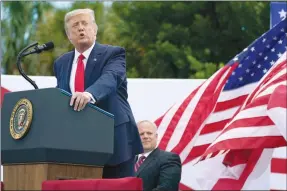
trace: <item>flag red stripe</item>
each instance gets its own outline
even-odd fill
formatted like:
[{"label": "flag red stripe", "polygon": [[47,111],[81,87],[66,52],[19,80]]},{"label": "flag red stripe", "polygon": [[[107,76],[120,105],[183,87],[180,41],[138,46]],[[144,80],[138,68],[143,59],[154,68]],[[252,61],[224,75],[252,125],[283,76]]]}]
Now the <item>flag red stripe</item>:
[{"label": "flag red stripe", "polygon": [[161,123],[166,114],[171,110],[173,106],[171,107],[160,117],[156,120],[153,122],[155,123],[158,128]]},{"label": "flag red stripe", "polygon": [[267,89],[273,85],[283,82],[285,82],[286,85],[287,74],[284,74],[282,75],[276,79],[275,79],[271,82],[267,84],[269,85],[267,85],[257,93],[255,94],[257,94],[256,97],[261,93],[265,91]]},{"label": "flag red stripe", "polygon": [[251,153],[253,154],[251,154],[247,164],[238,180],[234,179],[223,178],[219,179],[212,189],[213,190],[242,190],[246,180],[253,170],[262,153],[263,150],[261,149],[256,149],[256,150]]},{"label": "flag red stripe", "polygon": [[252,153],[252,151],[251,149],[247,149],[241,150],[242,149],[238,150],[234,150],[232,151],[233,155],[226,155],[224,159],[223,164],[230,167],[233,167],[238,165],[247,163]]},{"label": "flag red stripe", "polygon": [[[282,136],[263,136],[265,137],[260,136],[262,137],[248,137],[234,138],[221,141],[210,147],[209,147],[208,151],[204,154],[204,156],[208,155],[210,153],[216,152],[220,150],[226,150],[231,149],[229,150],[236,149],[243,149],[241,148],[247,149],[266,148],[274,148],[283,146],[287,146],[287,144],[285,140]],[[270,127],[273,128],[275,127]]]},{"label": "flag red stripe", "polygon": [[180,183],[179,186],[179,190],[184,191],[185,190],[189,191],[193,191],[193,189],[189,187],[182,183]]},{"label": "flag red stripe", "polygon": [[230,109],[234,107],[240,106],[244,101],[247,97],[249,95],[244,95],[240,96],[236,98],[228,100],[229,101],[218,102],[215,108],[214,112],[224,111],[225,110]]},{"label": "flag red stripe", "polygon": [[287,73],[283,74],[275,79],[272,80],[272,82],[269,82],[268,85],[261,90],[259,91],[263,92],[264,91],[269,87],[276,84],[287,80],[287,74],[285,74]]},{"label": "flag red stripe", "polygon": [[230,124],[229,125],[226,129],[223,130],[224,133],[232,129],[235,129],[239,127],[242,128],[249,128],[251,126],[258,126],[259,129],[261,125],[262,126],[267,126],[274,125],[274,122],[267,116],[260,116],[258,117],[248,118],[240,119],[236,120]]},{"label": "flag red stripe", "polygon": [[201,145],[193,147],[189,153],[189,154],[185,160],[184,160],[182,164],[183,164],[183,165],[188,163],[198,157],[201,156],[208,147],[211,144],[204,144],[206,145]]},{"label": "flag red stripe", "polygon": [[278,173],[287,174],[287,159],[276,158],[272,158],[271,163],[271,172],[274,173]]},{"label": "flag red stripe", "polygon": [[[261,96],[257,98],[254,99],[256,100],[254,100],[244,108],[244,110],[247,109],[257,106],[258,106],[266,104],[266,106],[269,102],[271,94],[266,94],[268,95]],[[260,92],[262,92],[268,88],[272,85],[279,83],[286,80],[287,79],[278,79],[280,78],[277,79],[273,82],[271,83]],[[285,102],[285,106],[286,104],[286,100],[284,96],[282,94],[282,100],[285,100],[283,101],[280,101],[280,97],[277,102],[282,102],[283,107],[284,106],[284,102]],[[283,77],[286,78],[286,77],[287,76]],[[280,104],[281,106],[281,103]]]},{"label": "flag red stripe", "polygon": [[286,97],[287,91],[287,86],[283,85],[281,85],[277,88],[276,89],[276,98],[275,96],[273,100],[271,96],[272,102],[271,100],[268,104],[268,108],[267,108],[268,110],[272,108],[278,107],[287,108],[287,101]]},{"label": "flag red stripe", "polygon": [[262,82],[263,83],[265,83],[271,79],[274,74],[274,73],[278,73],[282,70],[284,70],[284,66],[286,69],[287,60],[283,60],[283,61],[274,67],[274,69],[271,69],[273,70],[269,73],[267,75]]},{"label": "flag red stripe", "polygon": [[165,115],[165,114],[159,118],[154,122],[156,125],[158,127],[162,121]]},{"label": "flag red stripe", "polygon": [[257,98],[247,105],[245,106],[244,110],[245,110],[259,106],[266,105],[268,104],[271,94],[267,94],[269,95],[260,96],[262,97]]},{"label": "flag red stripe", "polygon": [[219,95],[222,90],[222,89],[231,73],[237,65],[231,68],[226,76],[217,89],[217,86],[220,80],[225,73],[230,67],[225,66],[213,79],[205,90],[197,104],[195,109],[192,115],[184,132],[180,142],[179,143],[172,151],[176,153],[181,153],[183,150],[193,138],[199,129],[201,125],[204,121],[210,114],[214,108],[215,105],[217,101]]},{"label": "flag red stripe", "polygon": [[225,119],[227,120],[224,120],[208,124],[206,124],[200,133],[200,135],[208,134],[211,133],[222,130],[226,124],[228,122],[229,122],[230,119]]},{"label": "flag red stripe", "polygon": [[171,121],[168,126],[159,144],[159,148],[165,150],[166,150],[166,148],[176,127],[182,115],[186,109],[192,99],[196,94],[200,87],[199,87],[189,95],[184,101],[174,115],[171,120]]}]

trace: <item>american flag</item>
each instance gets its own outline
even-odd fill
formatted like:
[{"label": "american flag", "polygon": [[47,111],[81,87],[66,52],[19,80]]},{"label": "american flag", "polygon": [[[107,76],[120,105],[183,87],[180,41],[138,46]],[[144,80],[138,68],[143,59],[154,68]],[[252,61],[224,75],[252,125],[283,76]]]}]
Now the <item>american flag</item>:
[{"label": "american flag", "polygon": [[277,24],[282,20],[287,17],[287,3],[285,2],[271,2],[270,5],[270,28],[271,28]]},{"label": "american flag", "polygon": [[282,147],[274,149],[273,155],[271,160],[271,164],[270,173],[271,171],[269,183],[270,185],[270,190],[276,191],[283,190],[287,191],[287,158],[286,160],[287,152],[287,147]]},{"label": "american flag", "polygon": [[[183,101],[173,106],[162,116],[154,122],[158,125],[159,141],[159,148],[177,153],[180,155],[183,165],[183,177],[180,187],[181,190],[190,189],[215,189],[228,184],[225,180],[213,182],[211,187],[199,187],[199,185],[194,187],[190,184],[191,180],[185,180],[184,175],[185,169],[191,164],[195,164],[200,159],[204,159],[219,155],[227,156],[220,162],[224,162],[230,156],[228,144],[224,149],[210,150],[216,138],[224,132],[224,128],[239,110],[247,98],[255,89],[261,79],[278,60],[283,57],[286,50],[287,26],[285,19],[265,33],[227,63],[227,65],[221,69],[194,91]],[[254,159],[255,163],[262,154],[262,151],[253,154],[236,151],[234,155],[244,156],[244,154]],[[226,140],[231,139],[240,138],[245,136],[237,133],[235,137],[224,137]],[[242,189],[244,182],[237,183],[235,189]],[[249,172],[245,174],[245,180],[253,169],[249,168]],[[227,185],[226,189],[233,188]],[[236,141],[232,146],[237,146]],[[235,185],[233,180],[232,184]]]},{"label": "american flag", "polygon": [[268,105],[268,112],[267,110],[268,115],[272,120],[278,128],[279,131],[284,138],[286,141],[287,139],[287,135],[286,131],[287,121],[282,119],[286,118],[287,114],[286,107],[287,109],[287,87],[286,89],[287,84],[286,83],[277,87],[274,91],[270,98]]},{"label": "american flag", "polygon": [[[257,164],[257,162],[266,148],[275,148],[287,145],[284,137],[278,129],[279,126],[275,124],[268,114],[268,108],[270,105],[271,98],[276,91],[276,88],[281,85],[285,86],[287,77],[286,72],[286,54],[284,54],[285,59],[271,68],[269,72],[263,78],[252,93],[248,97],[237,112],[235,116],[224,128],[218,137],[216,138],[205,152],[203,156],[207,158],[211,157],[225,150],[230,150],[227,154],[223,161],[226,166],[226,170],[232,173],[234,178],[227,182],[233,187],[226,187],[227,180],[225,178],[224,183],[215,185],[217,189],[242,189],[242,186]],[[265,158],[265,163],[261,162],[261,171],[267,168],[273,152],[269,152],[269,158]],[[285,121],[287,117],[283,117],[279,122]],[[278,97],[278,101],[283,102],[282,98]],[[234,183],[236,178],[236,187]]]},{"label": "american flag", "polygon": [[[211,153],[215,154],[225,149],[234,149],[238,150],[243,148],[245,149],[268,148],[273,148],[282,146],[286,146],[286,142],[284,137],[281,132],[278,131],[278,126],[270,118],[267,112],[267,107],[269,103],[272,93],[278,86],[286,84],[286,68],[286,59],[282,61],[274,67],[264,77],[258,85],[257,85],[255,90],[250,94],[232,119],[228,123],[216,139],[208,148],[205,152],[203,156],[207,156],[206,158],[212,157]],[[284,102],[282,99],[277,101]],[[286,57],[286,53],[282,57]]]},{"label": "american flag", "polygon": [[[268,111],[267,112],[269,116],[276,125],[278,128],[283,137],[287,140],[287,123],[286,119],[287,113],[286,107],[287,109],[287,88],[286,83],[285,85],[281,85],[276,88],[270,98],[270,100],[268,106]],[[281,147],[275,149],[271,161],[271,169],[270,186],[270,190],[287,190],[287,152],[286,154],[287,147]]]}]

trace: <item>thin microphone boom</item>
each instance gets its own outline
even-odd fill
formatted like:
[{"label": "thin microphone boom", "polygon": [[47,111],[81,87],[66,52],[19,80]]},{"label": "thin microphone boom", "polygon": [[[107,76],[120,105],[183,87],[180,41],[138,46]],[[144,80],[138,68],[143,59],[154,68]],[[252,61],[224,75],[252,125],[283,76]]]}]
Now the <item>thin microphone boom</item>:
[{"label": "thin microphone boom", "polygon": [[34,49],[28,52],[23,53],[22,56],[22,57],[27,56],[27,55],[36,53],[38,54],[42,52],[43,51],[49,50],[54,48],[54,44],[53,42],[49,42],[42,45],[38,45],[40,46],[36,45],[34,48]]},{"label": "thin microphone boom", "polygon": [[[20,52],[17,57],[17,67],[19,71],[20,74],[36,89],[39,89],[35,82],[26,75],[23,70],[21,66],[21,58],[30,54],[36,53],[40,53],[45,50],[49,50],[53,48],[54,48],[54,46],[53,42],[49,42],[44,44],[45,45],[38,46],[38,43],[36,42],[26,47],[21,51]],[[34,50],[28,51],[30,52],[25,52],[25,51],[34,46],[35,46]]]}]

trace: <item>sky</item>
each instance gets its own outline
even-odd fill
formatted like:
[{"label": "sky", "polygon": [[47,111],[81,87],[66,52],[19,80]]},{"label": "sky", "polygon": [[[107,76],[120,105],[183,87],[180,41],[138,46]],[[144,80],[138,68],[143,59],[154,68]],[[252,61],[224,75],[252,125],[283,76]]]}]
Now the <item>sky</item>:
[{"label": "sky", "polygon": [[[58,9],[65,8],[63,9],[68,8],[69,8],[73,2],[76,2],[74,1],[50,1],[50,3],[56,8],[60,8]],[[103,2],[106,6],[110,6],[112,3],[112,1],[103,1]],[[3,14],[3,10],[2,5],[1,3],[1,19],[2,21],[3,17],[5,14]]]},{"label": "sky", "polygon": [[[50,3],[57,8],[67,8],[71,6],[71,4],[75,1],[51,1]],[[112,3],[112,1],[104,1],[102,2],[106,5],[111,5]]]},{"label": "sky", "polygon": [[50,3],[57,8],[67,8],[71,6],[71,3],[74,1],[56,1],[52,2],[52,0]]}]

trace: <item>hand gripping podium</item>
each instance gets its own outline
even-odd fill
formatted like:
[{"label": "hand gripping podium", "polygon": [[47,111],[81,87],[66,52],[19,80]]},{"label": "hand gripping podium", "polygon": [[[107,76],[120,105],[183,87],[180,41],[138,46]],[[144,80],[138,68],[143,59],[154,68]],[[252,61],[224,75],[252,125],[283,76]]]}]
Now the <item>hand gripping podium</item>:
[{"label": "hand gripping podium", "polygon": [[42,182],[46,180],[102,178],[102,173],[103,167],[113,153],[114,131],[114,116],[90,104],[87,105],[84,110],[78,112],[73,110],[73,107],[69,106],[70,100],[70,95],[66,92],[56,88],[48,88],[46,89],[41,89],[9,93],[5,94],[1,115],[1,161],[4,168],[3,170],[5,190],[41,190]]}]

